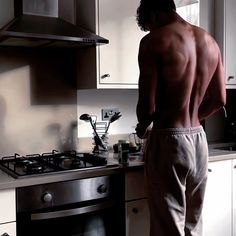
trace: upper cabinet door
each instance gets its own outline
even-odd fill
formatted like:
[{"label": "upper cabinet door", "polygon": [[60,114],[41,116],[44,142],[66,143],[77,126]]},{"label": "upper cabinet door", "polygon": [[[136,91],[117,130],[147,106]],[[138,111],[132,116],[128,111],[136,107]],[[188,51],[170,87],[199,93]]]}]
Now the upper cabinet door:
[{"label": "upper cabinet door", "polygon": [[87,48],[78,51],[78,89],[103,88],[128,88],[126,89],[138,88],[138,79],[139,75],[138,60],[139,43],[141,39],[146,33],[140,30],[136,22],[136,11],[139,5],[139,0],[80,0],[76,1],[77,23],[80,26],[95,32],[101,36],[106,38],[109,40],[109,44],[99,46],[96,48]]},{"label": "upper cabinet door", "polygon": [[236,66],[235,51],[236,31],[236,27],[234,26],[235,22],[236,8],[236,1],[234,0],[215,0],[215,7],[216,13],[214,14],[218,17],[215,18],[215,36],[218,43],[221,49],[223,59],[223,63],[225,68],[225,76],[226,84],[227,88],[236,88]]},{"label": "upper cabinet door", "polygon": [[137,87],[139,74],[138,63],[138,56],[139,42],[145,33],[140,30],[136,22],[136,11],[139,4],[139,0],[103,0],[99,2],[99,34],[109,39],[109,44],[99,47],[100,73],[99,84],[112,84],[118,87],[122,87],[122,85],[128,88],[132,88]]},{"label": "upper cabinet door", "polygon": [[236,7],[236,1],[234,0],[228,0],[224,2],[226,3],[225,7],[225,57],[225,66],[226,80],[226,84],[230,86],[231,85],[236,85],[236,64],[235,51],[236,31],[235,23]]}]

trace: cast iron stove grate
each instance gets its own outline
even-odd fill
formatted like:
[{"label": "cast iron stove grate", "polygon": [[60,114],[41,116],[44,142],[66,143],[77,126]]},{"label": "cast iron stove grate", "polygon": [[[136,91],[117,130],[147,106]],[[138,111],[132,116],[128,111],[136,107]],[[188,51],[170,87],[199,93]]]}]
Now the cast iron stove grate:
[{"label": "cast iron stove grate", "polygon": [[88,153],[78,153],[75,151],[59,152],[55,150],[49,153],[37,154],[32,154],[24,156],[20,156],[18,153],[13,156],[9,156],[3,157],[0,161],[0,168],[7,173],[15,178],[19,178],[49,174],[79,170],[86,170],[90,169],[99,168],[106,166],[107,162],[106,158],[94,154]]}]

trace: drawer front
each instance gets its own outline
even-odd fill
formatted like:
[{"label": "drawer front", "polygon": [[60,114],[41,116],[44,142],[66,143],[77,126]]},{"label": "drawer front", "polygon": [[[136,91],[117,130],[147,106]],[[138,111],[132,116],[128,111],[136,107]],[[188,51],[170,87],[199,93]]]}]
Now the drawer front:
[{"label": "drawer front", "polygon": [[14,222],[10,223],[4,224],[0,224],[0,236],[5,235],[3,234],[11,236],[16,236],[16,223]]},{"label": "drawer front", "polygon": [[126,203],[126,236],[145,236],[149,235],[149,231],[150,217],[147,199],[143,199],[141,200],[131,201]]},{"label": "drawer front", "polygon": [[125,195],[126,201],[138,199],[143,198],[145,198],[147,194],[146,195],[145,184],[144,169],[140,169],[136,170],[129,171],[126,173],[125,182]]},{"label": "drawer front", "polygon": [[4,190],[0,190],[0,224],[9,222],[16,221],[16,206],[15,193],[15,189],[6,189]]}]

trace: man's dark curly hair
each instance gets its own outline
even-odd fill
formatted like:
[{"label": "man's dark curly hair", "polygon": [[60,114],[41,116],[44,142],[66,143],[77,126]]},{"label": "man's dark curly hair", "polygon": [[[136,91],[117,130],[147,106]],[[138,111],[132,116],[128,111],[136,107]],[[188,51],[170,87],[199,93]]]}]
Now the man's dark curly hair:
[{"label": "man's dark curly hair", "polygon": [[155,11],[169,12],[173,10],[176,10],[176,6],[175,5],[174,0],[140,0],[140,4],[137,10],[136,20],[137,20],[138,25],[143,31],[147,31],[149,30],[147,25],[149,22],[150,18],[150,14],[151,12],[155,13]]}]

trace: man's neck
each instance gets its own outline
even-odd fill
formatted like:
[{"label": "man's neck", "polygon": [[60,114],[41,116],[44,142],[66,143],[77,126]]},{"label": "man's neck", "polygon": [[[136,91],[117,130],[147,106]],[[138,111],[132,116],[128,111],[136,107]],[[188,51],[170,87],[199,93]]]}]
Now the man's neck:
[{"label": "man's neck", "polygon": [[156,16],[153,17],[153,20],[151,24],[150,25],[150,31],[154,30],[154,29],[162,27],[173,23],[179,21],[183,21],[183,20],[174,10],[172,11],[167,13],[163,12],[158,12]]}]

